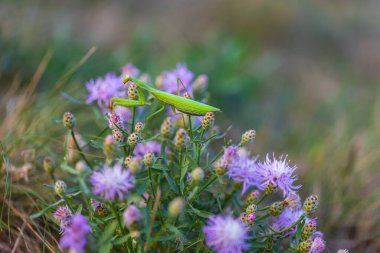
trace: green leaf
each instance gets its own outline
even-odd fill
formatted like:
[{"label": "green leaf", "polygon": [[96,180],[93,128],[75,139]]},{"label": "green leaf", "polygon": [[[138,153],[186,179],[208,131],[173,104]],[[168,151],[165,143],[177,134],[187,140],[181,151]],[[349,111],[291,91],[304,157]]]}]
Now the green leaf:
[{"label": "green leaf", "polygon": [[190,207],[193,212],[197,215],[204,218],[208,218],[211,214],[212,215],[214,214],[206,211],[199,210],[195,208],[191,205],[189,204]]},{"label": "green leaf", "polygon": [[48,211],[53,208],[59,205],[59,204],[64,202],[64,200],[62,199],[46,207],[40,211],[31,215],[30,214],[30,219],[35,219],[43,215]]},{"label": "green leaf", "polygon": [[101,245],[98,252],[101,253],[107,253],[111,252],[112,246],[113,246],[109,241],[108,243],[104,243],[106,244]]},{"label": "green leaf", "polygon": [[132,236],[129,234],[124,236],[123,236],[114,240],[112,243],[114,245],[119,245],[124,243],[128,241],[128,239]]},{"label": "green leaf", "polygon": [[169,184],[172,190],[177,194],[178,194],[177,190],[177,186],[176,185],[172,179],[166,171],[164,173],[165,177]]},{"label": "green leaf", "polygon": [[117,227],[117,221],[115,220],[111,222],[105,227],[105,228],[103,232],[99,238],[99,244],[102,244],[110,239],[113,235]]}]

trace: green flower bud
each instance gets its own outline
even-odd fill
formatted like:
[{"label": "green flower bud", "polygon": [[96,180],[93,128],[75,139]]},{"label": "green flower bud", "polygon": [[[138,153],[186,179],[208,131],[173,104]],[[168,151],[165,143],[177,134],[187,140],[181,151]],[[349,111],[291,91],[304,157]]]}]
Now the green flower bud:
[{"label": "green flower bud", "polygon": [[132,133],[128,136],[127,143],[130,147],[135,147],[139,141],[140,139],[138,134],[136,133]]},{"label": "green flower bud", "polygon": [[216,174],[220,176],[224,174],[226,171],[228,163],[227,160],[222,157],[223,158],[218,159],[214,164],[214,170]]},{"label": "green flower bud", "polygon": [[310,251],[312,243],[312,241],[308,240],[306,241],[302,241],[297,248],[296,252],[299,253],[308,253]]},{"label": "green flower bud", "polygon": [[116,157],[117,153],[117,149],[113,138],[112,135],[108,135],[104,140],[103,147],[103,151],[106,158],[107,162],[112,162]]},{"label": "green flower bud", "polygon": [[66,128],[71,129],[76,126],[76,120],[74,116],[71,112],[65,112],[63,116],[63,124]]},{"label": "green flower bud", "polygon": [[140,165],[141,159],[134,157],[133,157],[129,163],[129,166],[128,167],[132,174],[136,174],[140,169]]},{"label": "green flower bud", "polygon": [[43,163],[43,167],[46,173],[51,174],[53,171],[55,167],[55,163],[53,159],[53,158],[47,156],[47,157],[44,158]]},{"label": "green flower bud", "polygon": [[202,128],[206,130],[212,127],[213,127],[215,119],[214,113],[212,112],[207,112],[203,118],[202,121],[201,126],[202,124]]},{"label": "green flower bud", "polygon": [[304,241],[308,239],[316,230],[317,226],[316,220],[314,219],[313,218],[310,222],[305,225],[301,232],[301,240]]},{"label": "green flower bud", "polygon": [[268,194],[266,195],[273,193],[277,188],[278,187],[274,186],[272,182],[269,182],[265,189],[265,194]]},{"label": "green flower bud", "polygon": [[318,196],[314,195],[310,195],[305,201],[303,205],[303,210],[304,210],[306,214],[310,214],[314,212],[318,206],[319,202]]},{"label": "green flower bud", "polygon": [[130,85],[128,87],[128,97],[132,100],[137,100],[138,98],[138,94],[137,85],[134,83],[130,83]]},{"label": "green flower bud", "polygon": [[270,207],[268,211],[271,216],[279,216],[284,210],[284,205],[282,201],[277,201],[279,202],[274,202]]},{"label": "green flower bud", "polygon": [[134,129],[136,133],[140,134],[142,132],[143,128],[143,126],[144,126],[142,122],[137,122]]},{"label": "green flower bud", "polygon": [[169,203],[168,212],[170,217],[174,218],[176,217],[183,211],[184,205],[185,204],[183,199],[178,197],[174,199]]},{"label": "green flower bud", "polygon": [[132,162],[133,156],[127,156],[124,161],[124,163],[125,167],[129,167],[131,160]]},{"label": "green flower bud", "polygon": [[242,138],[240,144],[241,145],[246,145],[252,143],[254,141],[256,134],[255,130],[250,130],[246,131],[242,136]]},{"label": "green flower bud", "polygon": [[75,166],[75,170],[80,173],[81,173],[85,172],[88,168],[86,163],[82,160],[81,160],[77,162]]},{"label": "green flower bud", "polygon": [[120,144],[124,143],[125,138],[124,137],[123,133],[117,128],[114,128],[112,131],[112,135],[115,141]]},{"label": "green flower bud", "polygon": [[246,206],[247,206],[254,203],[257,198],[259,195],[259,191],[255,190],[254,191],[250,193],[246,200]]},{"label": "green flower bud", "polygon": [[161,126],[160,133],[162,137],[166,138],[170,138],[172,135],[174,131],[174,126],[171,117],[167,117],[163,122]]},{"label": "green flower bud", "polygon": [[181,150],[184,149],[188,141],[188,139],[187,134],[185,130],[181,128],[177,132],[174,140],[174,144],[177,150]]},{"label": "green flower bud", "polygon": [[247,214],[255,212],[257,209],[257,205],[253,204],[249,204],[251,205],[247,206],[246,211],[245,211]]},{"label": "green flower bud", "polygon": [[199,168],[195,168],[191,173],[191,178],[192,182],[194,182],[196,184],[200,183],[204,178],[205,174],[204,176],[204,170],[203,172],[202,168],[198,167]]},{"label": "green flower bud", "polygon": [[256,218],[256,217],[255,213],[245,213],[247,214],[243,214],[244,219],[243,217],[242,220],[242,221],[248,225],[252,225],[254,222]]},{"label": "green flower bud", "polygon": [[65,182],[61,180],[57,180],[55,183],[55,193],[61,197],[64,195],[67,189],[67,186]]},{"label": "green flower bud", "polygon": [[147,167],[151,167],[153,163],[154,154],[152,152],[148,152],[144,155],[144,159],[143,161],[145,166]]}]

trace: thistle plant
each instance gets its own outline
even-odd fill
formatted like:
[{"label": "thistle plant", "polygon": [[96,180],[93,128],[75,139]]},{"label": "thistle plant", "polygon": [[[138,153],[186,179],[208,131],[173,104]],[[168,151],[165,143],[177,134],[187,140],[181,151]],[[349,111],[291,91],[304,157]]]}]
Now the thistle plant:
[{"label": "thistle plant", "polygon": [[[85,152],[75,139],[81,131],[81,120],[70,113],[65,113],[63,123],[76,145],[81,158],[77,166],[64,158],[54,166],[50,158],[45,158],[44,167],[47,174],[55,174],[51,178],[58,200],[31,217],[35,218],[44,215],[55,224],[60,232],[60,247],[71,252],[214,252],[220,253],[235,252],[323,252],[325,248],[323,234],[317,230],[317,223],[313,214],[318,205],[318,196],[312,195],[302,204],[297,191],[302,187],[297,183],[296,166],[284,155],[267,154],[264,158],[247,150],[245,146],[256,139],[256,130],[245,131],[237,142],[227,139],[227,133],[220,132],[217,127],[218,109],[207,104],[207,78],[204,74],[197,77],[183,64],[178,64],[175,70],[163,71],[157,78],[150,78],[129,63],[122,70],[122,76],[111,73],[88,82],[86,86],[88,93],[86,103],[96,103],[104,117],[104,131],[95,138],[87,141],[93,150]],[[144,98],[146,90],[158,99],[146,103]],[[156,84],[148,86],[145,80],[156,80]],[[165,105],[170,109],[162,110],[160,106]],[[216,148],[223,138],[224,144]]]}]

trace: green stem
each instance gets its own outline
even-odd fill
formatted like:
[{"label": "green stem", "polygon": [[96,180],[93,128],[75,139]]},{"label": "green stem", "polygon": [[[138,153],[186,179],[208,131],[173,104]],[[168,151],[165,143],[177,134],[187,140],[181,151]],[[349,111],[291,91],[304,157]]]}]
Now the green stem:
[{"label": "green stem", "polygon": [[74,131],[71,128],[70,132],[73,139],[76,147],[79,153],[82,158],[86,163],[88,167],[92,170],[92,166],[85,156],[81,148],[78,143],[76,138],[75,135]]},{"label": "green stem", "polygon": [[[122,223],[121,217],[118,211],[118,210],[117,206],[113,203],[110,203],[110,206],[113,213],[118,223],[120,230],[121,236],[125,235],[127,234]],[[121,244],[123,245],[125,252],[129,252],[128,247],[126,243]]]},{"label": "green stem", "polygon": [[134,132],[135,118],[136,111],[136,107],[133,107],[132,110],[132,121],[130,133],[133,133]]},{"label": "green stem", "polygon": [[256,205],[258,205],[269,195],[266,193],[265,192],[257,202]]},{"label": "green stem", "polygon": [[195,195],[194,194],[191,200],[191,204],[192,202],[193,198],[194,199],[198,196],[210,185],[219,178],[217,177],[219,176],[215,175],[199,190]]},{"label": "green stem", "polygon": [[192,126],[191,115],[188,114],[188,119],[189,131],[189,135],[192,142],[193,142],[193,135]]},{"label": "green stem", "polygon": [[206,130],[202,128],[201,132],[200,141],[200,142],[198,146],[198,149],[197,162],[198,167],[200,164],[201,151],[202,147],[202,143],[205,131]]},{"label": "green stem", "polygon": [[154,199],[156,198],[156,194],[154,189],[152,177],[151,172],[151,167],[149,167],[148,170],[148,175],[150,180],[150,184],[152,192]]}]

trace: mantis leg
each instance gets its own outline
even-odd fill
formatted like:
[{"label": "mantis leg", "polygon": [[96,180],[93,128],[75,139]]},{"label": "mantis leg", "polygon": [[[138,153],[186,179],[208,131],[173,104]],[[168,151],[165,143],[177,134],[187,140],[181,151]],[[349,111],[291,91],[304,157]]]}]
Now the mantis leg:
[{"label": "mantis leg", "polygon": [[138,100],[134,100],[119,98],[111,98],[110,103],[110,107],[113,112],[115,107],[116,106],[131,107],[135,107],[142,106],[146,104],[145,98],[141,88],[139,87],[137,87],[138,92],[139,96],[138,95],[139,99]]},{"label": "mantis leg", "polygon": [[161,105],[162,105],[160,109],[159,109],[155,112],[148,116],[147,116],[146,120],[146,124],[147,126],[151,118],[163,111],[165,108],[165,103],[161,103]]}]

